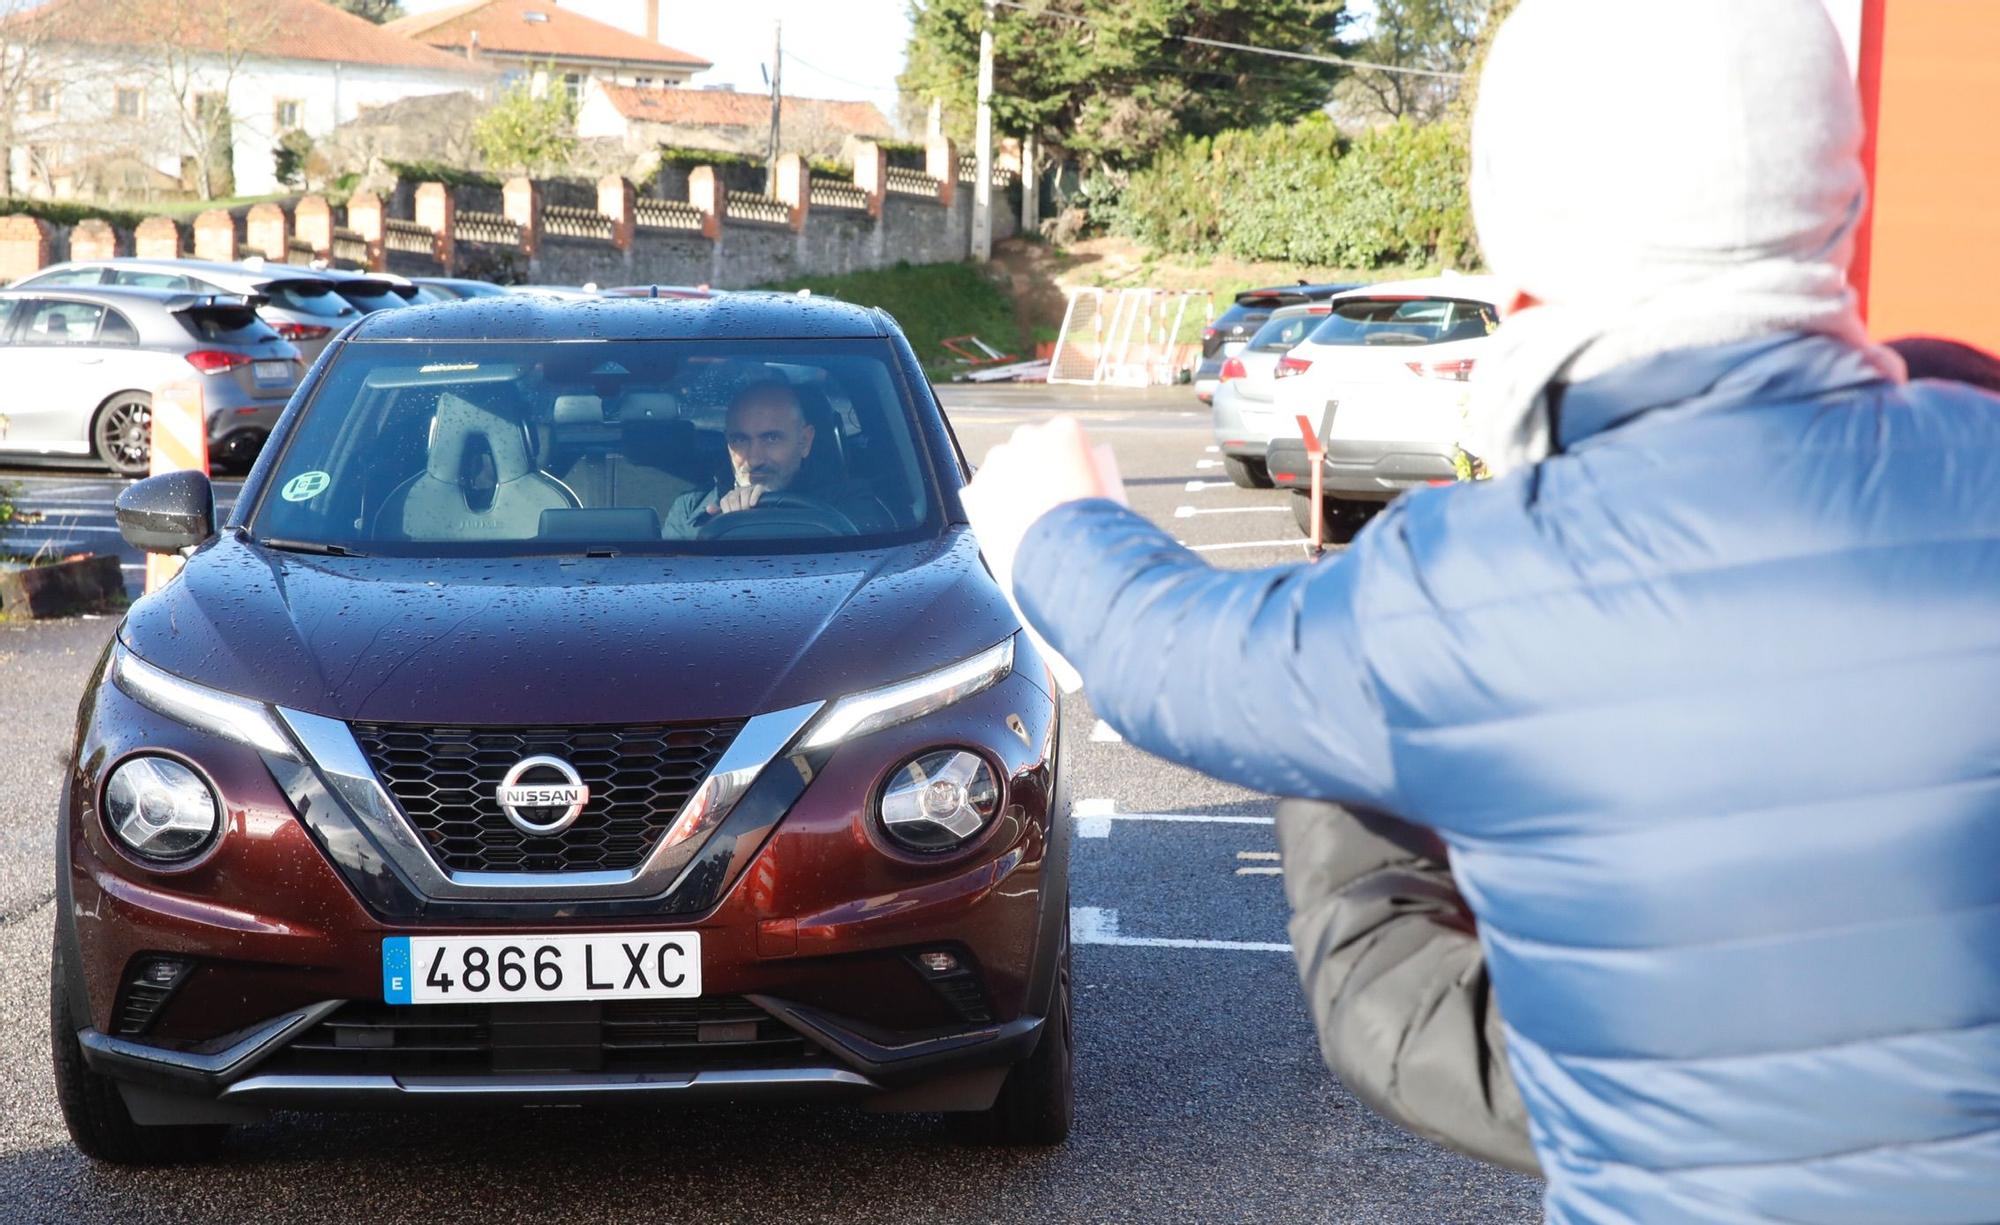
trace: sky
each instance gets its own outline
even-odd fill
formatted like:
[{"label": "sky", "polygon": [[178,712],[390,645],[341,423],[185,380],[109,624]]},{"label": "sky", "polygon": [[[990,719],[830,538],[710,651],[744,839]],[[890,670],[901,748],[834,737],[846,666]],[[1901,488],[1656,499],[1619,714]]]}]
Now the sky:
[{"label": "sky", "polygon": [[[661,42],[714,62],[715,68],[694,78],[695,85],[722,84],[746,91],[763,92],[768,89],[759,67],[771,60],[774,20],[783,22],[785,50],[782,85],[788,95],[873,101],[892,121],[896,120],[896,77],[901,70],[909,25],[905,0],[661,0]],[[643,0],[561,0],[561,7],[632,32],[644,34]],[[403,0],[404,11],[417,14],[464,1],[459,0]]]}]

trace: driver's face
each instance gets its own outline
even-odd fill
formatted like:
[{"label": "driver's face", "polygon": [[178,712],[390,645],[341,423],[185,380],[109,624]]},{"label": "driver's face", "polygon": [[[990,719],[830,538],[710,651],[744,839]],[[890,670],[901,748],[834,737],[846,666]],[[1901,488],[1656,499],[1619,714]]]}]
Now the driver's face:
[{"label": "driver's face", "polygon": [[731,408],[726,423],[726,439],[738,486],[759,485],[770,491],[781,491],[792,485],[811,450],[814,434],[796,404],[778,396],[750,401]]}]

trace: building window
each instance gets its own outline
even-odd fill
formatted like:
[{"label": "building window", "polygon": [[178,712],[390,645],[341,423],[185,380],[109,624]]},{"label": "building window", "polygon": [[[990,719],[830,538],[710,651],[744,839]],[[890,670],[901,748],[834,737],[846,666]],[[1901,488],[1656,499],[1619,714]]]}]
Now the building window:
[{"label": "building window", "polygon": [[37,82],[28,85],[28,112],[35,114],[46,114],[55,111],[55,90],[53,84]]},{"label": "building window", "polygon": [[301,102],[294,100],[277,100],[275,108],[276,126],[280,132],[290,131],[300,127]]},{"label": "building window", "polygon": [[634,82],[637,87],[644,88],[652,88],[655,84],[655,78],[647,77],[637,77]]},{"label": "building window", "polygon": [[583,76],[578,73],[566,73],[563,77],[563,84],[572,102],[581,103],[583,87]]},{"label": "building window", "polygon": [[116,89],[115,112],[120,118],[138,118],[143,114],[143,95],[141,89],[128,87],[120,87]]}]

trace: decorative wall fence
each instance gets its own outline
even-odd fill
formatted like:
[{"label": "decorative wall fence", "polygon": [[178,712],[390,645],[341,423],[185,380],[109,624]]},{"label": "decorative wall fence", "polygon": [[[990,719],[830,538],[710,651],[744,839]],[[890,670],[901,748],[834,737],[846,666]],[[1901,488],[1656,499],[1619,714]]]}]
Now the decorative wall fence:
[{"label": "decorative wall fence", "polygon": [[[361,192],[340,206],[314,195],[301,198],[290,210],[274,203],[256,205],[240,218],[219,209],[203,213],[189,225],[154,216],[130,232],[93,219],[64,228],[24,215],[0,216],[0,280],[12,281],[62,259],[128,255],[234,260],[253,255],[301,264],[319,261],[341,267],[555,284],[703,284],[728,289],[907,262],[950,262],[970,255],[974,165],[944,139],[927,147],[925,171],[891,166],[880,146],[860,144],[852,180],[818,176],[795,154],[779,159],[773,195],[732,189],[716,166],[688,169],[684,200],[641,197],[629,181],[612,175],[597,183],[595,208],[587,205],[588,189],[565,188],[563,203],[544,202],[544,185],[525,179],[510,180],[499,192],[497,213],[492,188],[455,189],[443,183],[407,184],[384,197]],[[1015,233],[1018,221],[1007,204],[1011,173],[995,173],[991,224],[995,240]]]}]

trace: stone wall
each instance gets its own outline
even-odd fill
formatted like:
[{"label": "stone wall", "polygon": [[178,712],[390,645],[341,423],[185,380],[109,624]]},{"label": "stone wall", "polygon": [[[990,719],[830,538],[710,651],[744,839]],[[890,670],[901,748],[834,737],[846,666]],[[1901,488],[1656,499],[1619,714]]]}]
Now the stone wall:
[{"label": "stone wall", "polygon": [[[223,258],[256,254],[413,275],[463,275],[506,282],[566,285],[704,285],[729,289],[893,265],[960,261],[970,256],[973,194],[969,161],[942,139],[925,152],[929,173],[891,162],[878,147],[861,142],[854,179],[815,176],[795,154],[779,166],[778,200],[763,197],[761,167],[679,167],[645,196],[616,175],[596,183],[511,181],[502,189],[402,183],[382,197],[360,192],[340,208],[316,197],[244,210],[210,210],[186,227],[148,220],[146,255],[178,242],[183,253]],[[138,237],[95,220],[58,228],[23,217],[0,217],[0,274],[18,279],[75,251],[97,257],[134,254]],[[992,189],[991,229],[996,241],[1017,230],[1010,178],[1001,174]]]}]

